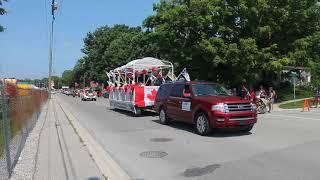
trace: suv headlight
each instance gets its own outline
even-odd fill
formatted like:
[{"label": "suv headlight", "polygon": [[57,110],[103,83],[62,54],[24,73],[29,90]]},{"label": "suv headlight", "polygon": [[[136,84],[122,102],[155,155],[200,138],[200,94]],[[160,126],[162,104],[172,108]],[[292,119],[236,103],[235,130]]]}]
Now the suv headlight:
[{"label": "suv headlight", "polygon": [[212,105],[211,110],[214,111],[225,112],[229,112],[227,104],[222,103],[218,103],[220,104]]},{"label": "suv headlight", "polygon": [[251,111],[253,111],[257,109],[256,104],[252,103],[251,104]]}]

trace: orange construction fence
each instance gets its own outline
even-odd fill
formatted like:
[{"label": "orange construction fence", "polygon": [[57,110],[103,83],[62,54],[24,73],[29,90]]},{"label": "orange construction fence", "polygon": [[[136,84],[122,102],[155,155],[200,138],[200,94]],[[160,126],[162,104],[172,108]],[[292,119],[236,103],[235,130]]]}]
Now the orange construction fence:
[{"label": "orange construction fence", "polygon": [[305,109],[309,109],[307,110],[310,111],[310,99],[304,99],[303,108],[302,106],[302,111],[300,112],[304,112]]},{"label": "orange construction fence", "polygon": [[300,112],[304,112],[306,108],[307,109],[308,109],[309,112],[311,107],[310,105],[311,103],[315,103],[316,104],[315,108],[318,108],[318,106],[320,103],[320,98],[318,97],[314,99],[304,99],[304,104],[303,102],[302,111]]}]

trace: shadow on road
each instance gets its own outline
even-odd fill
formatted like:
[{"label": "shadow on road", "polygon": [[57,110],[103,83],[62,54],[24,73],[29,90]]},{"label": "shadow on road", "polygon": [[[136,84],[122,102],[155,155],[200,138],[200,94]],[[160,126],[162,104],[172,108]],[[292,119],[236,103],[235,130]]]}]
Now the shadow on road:
[{"label": "shadow on road", "polygon": [[[214,129],[212,133],[210,133],[207,137],[221,138],[228,137],[233,137],[250,135],[253,133],[249,132],[240,132],[241,128],[235,128],[233,129]],[[168,126],[175,129],[190,132],[196,134],[198,134],[197,133],[193,125],[186,123],[181,122],[173,121]],[[156,117],[158,119],[150,120],[156,123],[161,124],[157,117],[158,115],[156,113],[148,111],[144,111],[139,117]],[[138,117],[133,113],[128,111],[116,109],[108,109],[108,110],[125,115],[129,117]]]},{"label": "shadow on road", "polygon": [[114,109],[108,108],[109,112],[110,111],[116,112],[130,117],[145,117],[149,116],[154,117],[158,116],[155,112],[147,111],[143,111],[141,115],[136,115],[132,112],[127,111],[118,109]]},{"label": "shadow on road", "polygon": [[[213,129],[213,133],[212,131],[207,137],[221,138],[228,137],[234,137],[250,135],[253,133],[249,132],[240,132],[241,128],[235,128],[233,129]],[[193,125],[186,123],[174,121],[167,125],[175,129],[186,131],[196,134],[197,134],[194,125]],[[154,122],[161,124],[159,120],[151,120]]]}]

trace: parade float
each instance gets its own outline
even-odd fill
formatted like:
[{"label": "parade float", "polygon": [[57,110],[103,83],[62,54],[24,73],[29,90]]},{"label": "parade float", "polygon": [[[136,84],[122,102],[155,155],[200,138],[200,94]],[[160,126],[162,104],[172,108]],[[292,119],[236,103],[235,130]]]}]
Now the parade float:
[{"label": "parade float", "polygon": [[134,60],[130,62],[107,73],[109,79],[108,84],[109,90],[110,88],[109,97],[110,107],[116,109],[120,109],[133,112],[138,116],[144,110],[153,109],[154,103],[158,89],[161,84],[166,82],[175,80],[174,73],[173,65],[171,62],[150,57],[146,57],[146,58]]}]

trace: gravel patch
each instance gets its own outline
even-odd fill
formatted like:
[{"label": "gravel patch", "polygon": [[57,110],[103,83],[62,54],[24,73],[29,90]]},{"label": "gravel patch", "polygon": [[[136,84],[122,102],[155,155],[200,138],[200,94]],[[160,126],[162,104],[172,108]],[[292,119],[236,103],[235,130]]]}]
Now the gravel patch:
[{"label": "gravel patch", "polygon": [[39,142],[43,126],[44,126],[46,119],[47,108],[47,104],[46,104],[43,109],[45,111],[42,111],[36,124],[32,131],[30,132],[28,137],[27,138],[23,149],[21,153],[17,163],[13,170],[12,174],[10,179],[14,180],[29,179],[33,179],[33,176],[35,171],[37,160],[38,142]]}]

